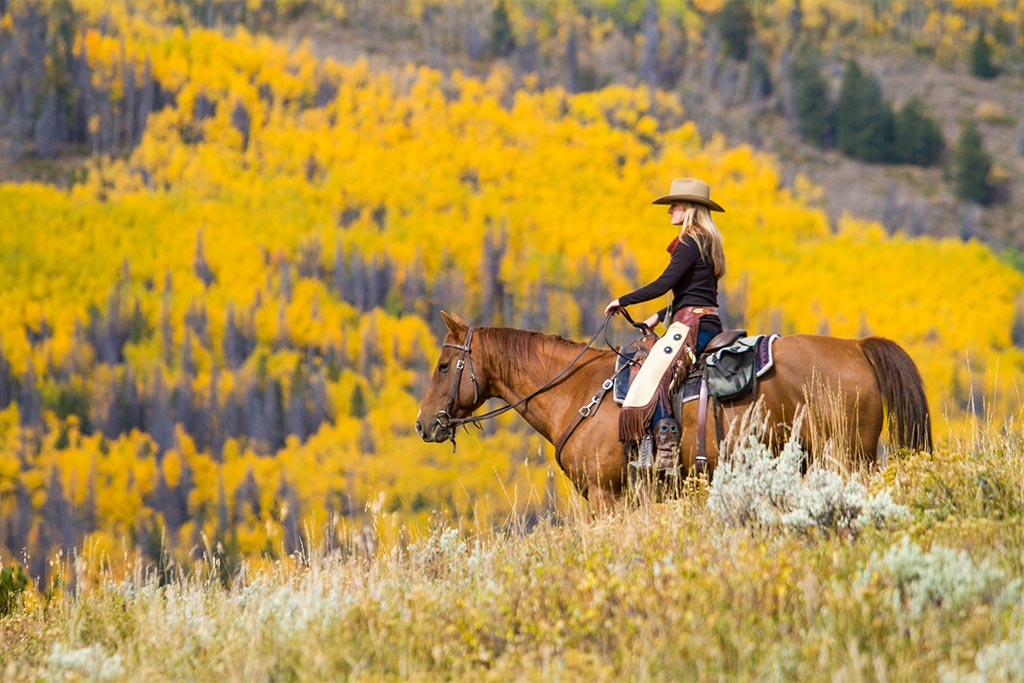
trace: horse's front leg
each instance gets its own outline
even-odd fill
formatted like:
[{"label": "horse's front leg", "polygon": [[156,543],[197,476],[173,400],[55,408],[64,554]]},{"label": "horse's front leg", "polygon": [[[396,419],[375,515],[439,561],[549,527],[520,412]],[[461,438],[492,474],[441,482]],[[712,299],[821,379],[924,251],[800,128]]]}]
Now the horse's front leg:
[{"label": "horse's front leg", "polygon": [[597,516],[603,515],[613,510],[616,506],[621,504],[622,497],[620,493],[613,491],[608,487],[597,486],[589,490],[588,501],[591,512]]},{"label": "horse's front leg", "polygon": [[576,489],[587,501],[590,514],[597,516],[610,512],[623,501],[625,492],[624,467],[617,461],[612,463],[599,452],[583,461],[578,452],[563,458],[562,465]]},{"label": "horse's front leg", "polygon": [[587,500],[592,514],[608,513],[624,499],[626,490],[625,461],[617,436],[618,412],[606,407],[612,403],[609,399],[603,409],[585,425],[586,429],[578,430],[571,445],[563,451],[560,463],[565,473],[574,484],[576,488]]},{"label": "horse's front leg", "polygon": [[596,515],[611,512],[615,507],[623,504],[627,497],[628,487],[626,477],[625,461],[619,443],[615,442],[613,447],[603,449],[597,459],[598,467],[591,470],[588,488],[590,507]]}]

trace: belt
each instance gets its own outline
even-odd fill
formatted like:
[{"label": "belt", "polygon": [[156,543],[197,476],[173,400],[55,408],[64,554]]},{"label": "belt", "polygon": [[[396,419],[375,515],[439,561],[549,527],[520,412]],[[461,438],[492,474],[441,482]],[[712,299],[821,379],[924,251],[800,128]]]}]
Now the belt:
[{"label": "belt", "polygon": [[673,312],[672,320],[680,320],[686,324],[692,324],[693,319],[709,315],[718,315],[718,308],[711,306],[683,306]]}]

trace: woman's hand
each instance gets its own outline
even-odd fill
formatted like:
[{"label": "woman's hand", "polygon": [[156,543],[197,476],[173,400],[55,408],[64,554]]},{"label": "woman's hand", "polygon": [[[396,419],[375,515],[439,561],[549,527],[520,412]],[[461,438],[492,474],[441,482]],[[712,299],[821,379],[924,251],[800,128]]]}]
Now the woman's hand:
[{"label": "woman's hand", "polygon": [[619,303],[619,299],[617,298],[608,303],[604,311],[604,314],[606,317],[613,314],[617,312],[622,308]]}]

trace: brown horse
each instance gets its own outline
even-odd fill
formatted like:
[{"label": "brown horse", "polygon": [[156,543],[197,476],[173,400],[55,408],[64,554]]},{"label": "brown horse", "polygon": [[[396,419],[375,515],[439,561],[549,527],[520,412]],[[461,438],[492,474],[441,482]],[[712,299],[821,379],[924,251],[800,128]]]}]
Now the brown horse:
[{"label": "brown horse", "polygon": [[[470,327],[458,318],[441,312],[449,330],[415,425],[425,442],[454,441],[457,426],[489,417],[472,415],[488,398],[500,398],[508,404],[504,409],[514,409],[551,444],[563,442],[557,463],[593,507],[604,508],[626,491],[626,464],[618,435],[619,408],[605,392],[615,369],[615,352],[594,349],[553,335],[501,327]],[[787,440],[798,413],[806,407],[810,417],[800,421],[800,442],[811,451],[831,441],[836,451],[873,464],[884,417],[888,413],[890,437],[896,447],[931,450],[930,418],[921,378],[911,358],[893,341],[876,337],[852,340],[810,335],[792,335],[779,338],[774,346],[775,367],[760,378],[757,393],[766,411],[771,442],[776,448]],[[685,472],[694,472],[696,457],[697,400],[684,403],[681,419],[681,461]],[[720,420],[726,429],[752,405],[749,397],[721,407]],[[707,444],[709,477],[719,456],[713,428]]]}]

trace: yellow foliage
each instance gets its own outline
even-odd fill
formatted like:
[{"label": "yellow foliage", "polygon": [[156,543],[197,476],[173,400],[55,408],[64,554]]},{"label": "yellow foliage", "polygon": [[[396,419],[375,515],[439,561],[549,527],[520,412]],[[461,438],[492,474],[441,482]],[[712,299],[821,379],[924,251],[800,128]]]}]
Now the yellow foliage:
[{"label": "yellow foliage", "polygon": [[998,122],[1006,119],[1006,113],[1002,105],[996,102],[986,100],[978,102],[975,108],[974,116],[977,120],[985,122]]},{"label": "yellow foliage", "polygon": [[[75,0],[90,23],[75,48],[89,61],[97,85],[114,98],[145,62],[174,103],[149,116],[142,140],[126,159],[94,159],[83,181],[66,190],[37,183],[0,185],[0,350],[16,380],[28,371],[97,405],[116,406],[116,389],[130,368],[137,387],[186,385],[206,402],[276,380],[291,399],[297,373],[323,371],[330,419],[304,441],[292,437],[271,457],[244,437],[226,439],[220,454],[208,452],[179,424],[174,446],[160,456],[152,436],[134,432],[108,439],[74,415],[60,424],[54,416],[55,394],[47,394],[50,429],[23,469],[17,405],[0,411],[0,494],[9,498],[20,484],[41,508],[51,468],[58,467],[69,501],[84,506],[94,485],[98,547],[158,516],[147,508],[160,472],[171,489],[189,481],[187,512],[197,518],[177,531],[179,545],[215,533],[222,502],[244,552],[280,551],[289,514],[322,528],[333,514],[365,519],[370,501],[389,516],[377,533],[397,543],[401,524],[426,525],[434,512],[477,520],[554,505],[565,495],[563,478],[550,470],[549,448],[504,417],[493,434],[463,438],[456,453],[422,442],[411,432],[422,386],[439,350],[424,299],[405,302],[402,288],[420,278],[429,291],[442,282],[476,314],[480,309],[485,239],[505,241],[497,273],[515,308],[528,304],[539,282],[549,286],[550,332],[587,338],[580,292],[604,286],[617,295],[661,273],[672,233],[662,208],[649,205],[675,176],[706,178],[728,213],[717,216],[729,260],[722,286],[739,324],[754,332],[825,332],[836,336],[884,335],[905,346],[920,366],[935,416],[950,414],[950,429],[961,428],[963,383],[991,393],[990,416],[1014,415],[1015,381],[1024,361],[1011,336],[1023,277],[979,243],[889,235],[879,226],[846,216],[832,235],[821,190],[801,176],[786,190],[774,158],[716,136],[705,142],[673,94],[618,85],[575,95],[529,83],[515,90],[511,73],[499,68],[482,77],[414,67],[376,74],[367,62],[319,62],[305,45],[291,51],[267,37],[141,22],[118,4]],[[330,280],[338,254],[394,270],[385,308],[360,312]],[[118,365],[97,363],[97,351],[83,336],[91,319],[132,320],[137,306],[143,327],[133,330]],[[970,30],[959,13],[998,7],[956,3],[948,10],[929,0],[925,35],[963,46]],[[225,348],[228,308],[257,347],[240,368],[228,368]],[[831,18],[866,23],[862,4],[804,1],[808,26]],[[242,485],[254,480],[259,512],[237,503]],[[898,30],[891,16],[871,18],[871,33]],[[194,375],[184,376],[182,346],[190,338]],[[212,115],[197,121],[196,104],[203,100],[217,104]],[[782,20],[793,3],[780,2],[764,10]],[[203,334],[185,321],[201,310],[207,320]],[[322,83],[336,94],[317,106]],[[154,1],[145,9],[163,18],[162,4]],[[528,20],[511,2],[513,22]],[[99,30],[101,16],[116,29]]]}]

